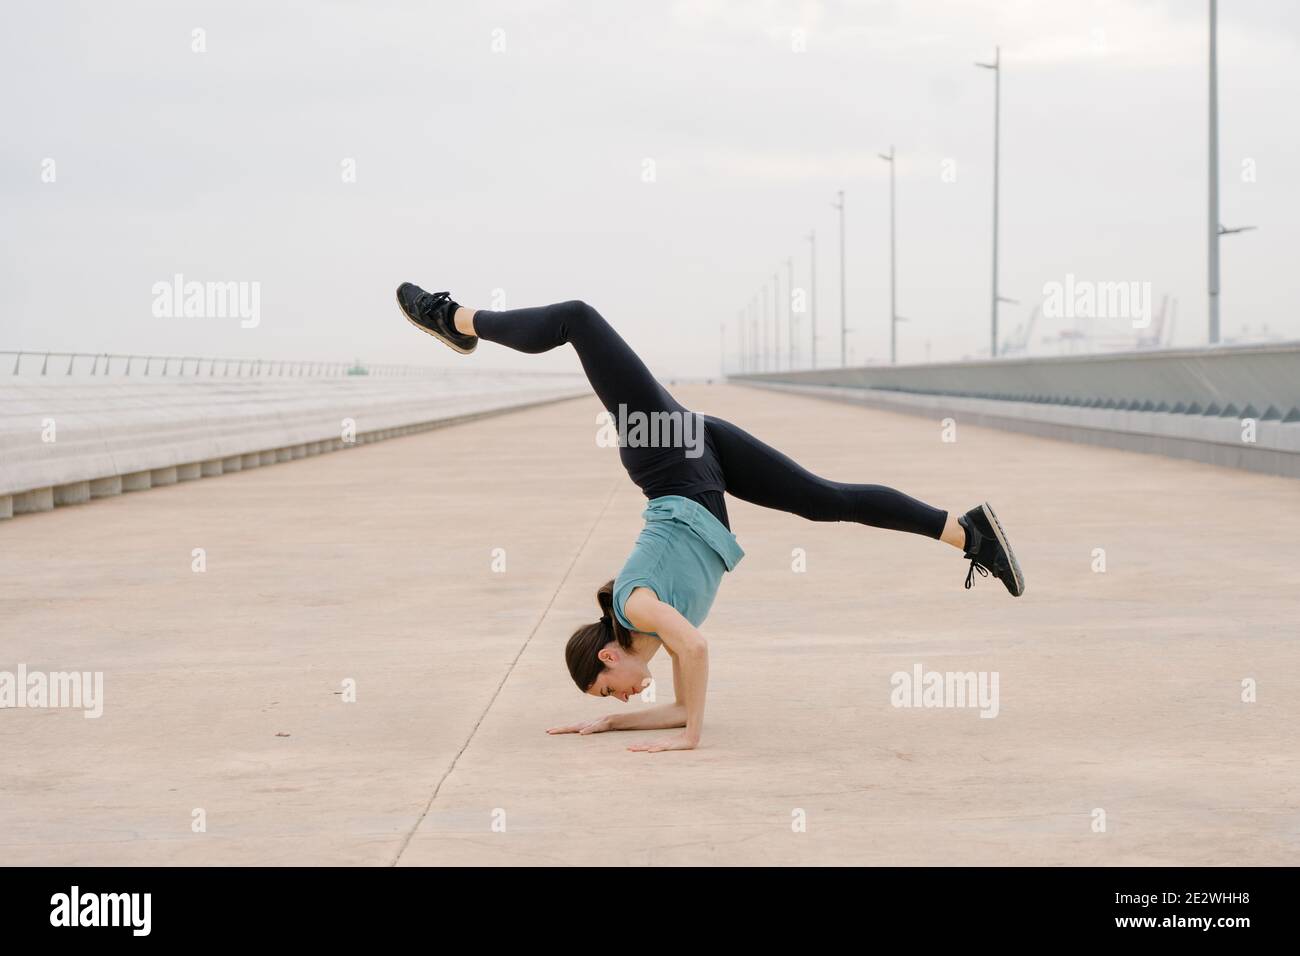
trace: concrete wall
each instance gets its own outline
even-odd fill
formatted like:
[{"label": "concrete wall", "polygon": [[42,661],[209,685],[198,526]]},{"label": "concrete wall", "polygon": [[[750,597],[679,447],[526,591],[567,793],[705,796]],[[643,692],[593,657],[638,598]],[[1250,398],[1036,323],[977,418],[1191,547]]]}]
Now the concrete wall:
[{"label": "concrete wall", "polygon": [[1274,345],[1253,345],[1044,358],[1017,358],[941,364],[820,369],[812,371],[773,372],[731,376],[732,380],[859,388],[1064,405],[1248,417],[1289,421],[1300,421],[1300,342]]},{"label": "concrete wall", "polygon": [[131,381],[0,381],[0,519],[117,494],[301,458],[517,408],[588,394],[589,388],[583,376],[485,373],[433,379],[299,379]]},{"label": "concrete wall", "polygon": [[1248,428],[1241,418],[1086,407],[908,393],[883,389],[800,385],[750,380],[741,384],[929,417],[938,426],[950,417],[959,427],[966,424],[1006,429],[1045,437],[1131,451],[1176,457],[1300,479],[1300,423],[1256,420]]},{"label": "concrete wall", "polygon": [[826,369],[748,374],[731,377],[731,381],[934,417],[945,418],[1127,450],[1161,454],[1300,478],[1300,342],[1043,358],[1017,358],[941,364]]}]

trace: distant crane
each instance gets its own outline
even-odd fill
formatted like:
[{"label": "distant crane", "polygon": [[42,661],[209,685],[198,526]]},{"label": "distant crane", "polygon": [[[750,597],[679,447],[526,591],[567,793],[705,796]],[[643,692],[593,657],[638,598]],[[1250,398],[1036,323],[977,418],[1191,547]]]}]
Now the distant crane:
[{"label": "distant crane", "polygon": [[[1159,311],[1148,329],[1138,331],[1136,348],[1141,349],[1166,347],[1165,325],[1167,316],[1171,316],[1176,313],[1177,305],[1177,299],[1171,300],[1169,296],[1165,295],[1162,300],[1162,304]],[[1169,327],[1171,331],[1173,323],[1171,319]]]},{"label": "distant crane", "polygon": [[1026,354],[1033,331],[1041,312],[1041,306],[1036,305],[1032,311],[1026,323],[1016,327],[1015,332],[1001,345],[1000,354],[1005,355]]},{"label": "distant crane", "polygon": [[1177,313],[1178,300],[1165,294],[1160,308],[1147,327],[1134,329],[1132,334],[1116,331],[1094,331],[1095,319],[1081,319],[1073,329],[1062,329],[1041,339],[1044,344],[1057,344],[1062,353],[1075,354],[1081,344],[1088,352],[1100,349],[1105,351],[1155,349],[1167,348],[1172,342]]}]

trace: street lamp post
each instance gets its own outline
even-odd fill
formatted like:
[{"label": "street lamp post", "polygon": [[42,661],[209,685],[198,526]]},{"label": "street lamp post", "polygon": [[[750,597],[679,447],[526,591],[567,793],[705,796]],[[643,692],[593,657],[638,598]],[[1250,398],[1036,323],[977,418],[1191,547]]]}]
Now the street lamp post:
[{"label": "street lamp post", "polygon": [[995,79],[994,140],[993,198],[992,279],[991,314],[991,357],[996,357],[998,353],[997,342],[998,310],[999,299],[998,282],[998,234],[999,210],[1000,115],[1000,47],[995,47],[995,60],[991,63],[975,63],[978,67],[993,70]]},{"label": "street lamp post", "polygon": [[837,191],[837,202],[832,205],[840,214],[841,290],[841,366],[847,366],[847,323],[846,302],[845,211],[844,191]]},{"label": "street lamp post", "polygon": [[1209,0],[1210,29],[1209,36],[1209,113],[1208,174],[1209,181],[1208,212],[1208,297],[1209,319],[1208,341],[1211,345],[1220,341],[1220,305],[1219,242],[1220,228],[1218,185],[1217,62],[1217,0]]},{"label": "street lamp post", "polygon": [[748,371],[746,363],[745,350],[745,323],[746,315],[744,309],[739,313],[738,320],[738,362],[739,368],[742,374]]},{"label": "street lamp post", "polygon": [[781,290],[780,279],[774,271],[772,275],[772,366],[777,372],[781,372]]},{"label": "street lamp post", "polygon": [[816,368],[816,342],[817,338],[816,325],[816,234],[813,230],[808,237],[810,244],[810,368]]},{"label": "street lamp post", "polygon": [[878,154],[881,158],[889,163],[890,171],[890,364],[896,364],[896,333],[898,321],[896,306],[896,254],[895,231],[895,155],[894,148],[891,144],[889,154]]},{"label": "street lamp post", "polygon": [[1209,319],[1208,340],[1210,344],[1217,344],[1221,338],[1220,315],[1220,270],[1219,237],[1229,235],[1252,230],[1254,226],[1226,227],[1221,224],[1219,208],[1217,59],[1217,0],[1209,0],[1209,78],[1208,211],[1208,303]]},{"label": "street lamp post", "polygon": [[795,317],[793,309],[793,257],[787,257],[787,305],[788,327],[788,350],[789,368],[792,372],[796,367],[795,357]]},{"label": "street lamp post", "polygon": [[760,360],[760,350],[758,334],[758,320],[757,297],[753,297],[750,309],[751,314],[750,325],[751,330],[750,339],[752,353],[751,366],[752,371],[761,371]]}]

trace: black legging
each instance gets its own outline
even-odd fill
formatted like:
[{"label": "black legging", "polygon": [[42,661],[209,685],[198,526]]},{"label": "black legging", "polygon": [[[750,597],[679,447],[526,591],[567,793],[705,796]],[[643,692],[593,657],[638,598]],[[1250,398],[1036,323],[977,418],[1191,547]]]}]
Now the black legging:
[{"label": "black legging", "polygon": [[[885,486],[836,482],[815,475],[730,422],[711,416],[701,416],[705,424],[703,453],[695,458],[684,456],[682,448],[620,446],[620,457],[630,476],[649,498],[675,493],[701,502],[729,527],[722,491],[744,501],[818,521],[846,521],[940,538],[948,513]],[[580,300],[546,306],[497,312],[479,310],[473,318],[478,337],[526,353],[543,353],[566,343],[572,343],[598,399],[616,420],[621,412],[692,414],[669,394],[622,338],[596,310]]]}]

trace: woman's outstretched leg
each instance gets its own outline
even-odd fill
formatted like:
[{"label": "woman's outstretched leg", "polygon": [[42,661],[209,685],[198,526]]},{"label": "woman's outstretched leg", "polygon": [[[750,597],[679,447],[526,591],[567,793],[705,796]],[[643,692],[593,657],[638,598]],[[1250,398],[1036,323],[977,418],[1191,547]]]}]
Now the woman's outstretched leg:
[{"label": "woman's outstretched leg", "polygon": [[480,338],[525,353],[542,353],[566,344],[572,344],[595,393],[610,415],[635,412],[646,414],[684,410],[652,375],[646,366],[616,331],[592,306],[576,300],[544,306],[503,311],[477,310],[456,305],[446,293],[429,293],[407,282],[398,289],[397,298],[409,321],[464,354],[474,351]]},{"label": "woman's outstretched leg", "polygon": [[969,589],[975,573],[996,575],[1014,597],[1024,593],[1024,578],[999,521],[987,502],[959,516],[920,501],[894,489],[879,485],[835,482],[813,474],[782,453],[729,422],[706,415],[706,424],[721,463],[727,492],[740,499],[816,521],[848,521],[927,536],[959,548],[972,563],[965,582]]},{"label": "woman's outstretched leg", "polygon": [[964,543],[964,533],[949,513],[886,486],[835,482],[813,474],[785,455],[729,422],[706,415],[706,420],[722,463],[728,493],[742,500],[816,521],[849,521],[881,528],[908,532],[946,541],[960,548]]}]

